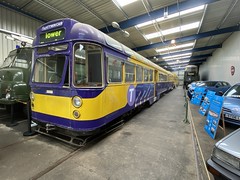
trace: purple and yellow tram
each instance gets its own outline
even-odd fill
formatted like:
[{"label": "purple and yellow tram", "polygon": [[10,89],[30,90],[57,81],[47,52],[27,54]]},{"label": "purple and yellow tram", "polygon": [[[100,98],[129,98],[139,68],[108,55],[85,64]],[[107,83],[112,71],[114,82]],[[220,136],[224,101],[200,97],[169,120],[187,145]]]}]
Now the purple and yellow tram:
[{"label": "purple and yellow tram", "polygon": [[108,123],[139,106],[146,104],[151,104],[158,100],[163,93],[172,89],[176,86],[176,76],[143,57],[127,47],[91,26],[72,19],[67,18],[51,21],[38,28],[34,44],[34,63],[30,85],[32,90],[30,95],[32,112],[32,118],[40,127],[54,127],[54,129],[75,132],[82,135],[94,133]]}]

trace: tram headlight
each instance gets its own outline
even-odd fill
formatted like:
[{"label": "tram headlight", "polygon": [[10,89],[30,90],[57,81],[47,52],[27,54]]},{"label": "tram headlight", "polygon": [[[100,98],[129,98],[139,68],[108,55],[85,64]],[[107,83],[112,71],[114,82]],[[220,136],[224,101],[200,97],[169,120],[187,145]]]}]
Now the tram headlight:
[{"label": "tram headlight", "polygon": [[73,113],[74,118],[78,119],[80,116],[80,112],[78,110],[74,110]]},{"label": "tram headlight", "polygon": [[11,97],[10,93],[7,93],[5,97],[7,98],[5,99],[10,99]]},{"label": "tram headlight", "polygon": [[32,92],[31,91],[30,96],[31,101],[34,101],[34,93]]},{"label": "tram headlight", "polygon": [[72,99],[72,103],[74,107],[78,108],[82,106],[82,99],[78,96],[74,96]]}]

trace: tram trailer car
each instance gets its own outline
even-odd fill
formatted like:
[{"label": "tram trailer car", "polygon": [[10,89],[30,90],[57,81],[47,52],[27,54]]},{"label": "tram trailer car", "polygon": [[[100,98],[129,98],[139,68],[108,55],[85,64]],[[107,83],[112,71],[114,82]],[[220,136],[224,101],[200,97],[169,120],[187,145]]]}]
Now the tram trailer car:
[{"label": "tram trailer car", "polygon": [[187,66],[186,67],[184,73],[184,88],[185,86],[187,90],[188,86],[188,85],[195,81],[199,81],[199,79],[198,66],[194,65],[189,65]]},{"label": "tram trailer car", "polygon": [[175,87],[176,82],[168,80],[168,76],[172,74],[138,54],[132,50],[91,26],[72,19],[66,18],[48,22],[37,29],[37,34],[33,44],[34,48],[34,65],[31,77],[30,85],[32,90],[30,96],[31,100],[32,118],[41,128],[52,129],[56,131],[80,135],[89,135],[97,132],[108,123],[139,106],[147,103],[151,104],[160,98],[161,94]]},{"label": "tram trailer car", "polygon": [[27,113],[26,102],[29,101],[30,86],[29,85],[29,79],[31,71],[32,53],[32,48],[28,47],[22,47],[11,51],[3,63],[0,68],[0,93],[1,91],[0,104],[1,106],[5,106],[9,111],[10,109],[10,105],[15,105],[20,104],[24,107],[23,109],[25,113]]}]

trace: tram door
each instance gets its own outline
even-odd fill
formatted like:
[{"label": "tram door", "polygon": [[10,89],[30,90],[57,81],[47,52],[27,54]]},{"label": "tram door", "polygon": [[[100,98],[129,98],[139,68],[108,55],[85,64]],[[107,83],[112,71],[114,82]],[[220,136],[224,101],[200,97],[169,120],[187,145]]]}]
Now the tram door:
[{"label": "tram door", "polygon": [[158,72],[156,69],[154,72],[154,102],[157,98],[157,82],[159,81],[158,76]]}]

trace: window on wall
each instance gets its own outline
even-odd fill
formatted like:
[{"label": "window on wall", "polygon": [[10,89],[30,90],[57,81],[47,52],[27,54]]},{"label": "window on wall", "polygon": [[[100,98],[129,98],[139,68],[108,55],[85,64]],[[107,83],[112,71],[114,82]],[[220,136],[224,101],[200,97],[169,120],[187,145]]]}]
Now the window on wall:
[{"label": "window on wall", "polygon": [[153,70],[149,70],[149,80],[152,81],[153,81]]},{"label": "window on wall", "polygon": [[142,67],[138,66],[136,68],[136,81],[138,82],[142,82],[143,78],[143,71]]},{"label": "window on wall", "polygon": [[144,69],[144,80],[145,82],[149,81],[149,70],[148,69]]},{"label": "window on wall", "polygon": [[129,63],[125,63],[125,82],[134,82],[135,80],[135,65]]},{"label": "window on wall", "polygon": [[118,58],[113,56],[108,56],[108,82],[111,83],[118,82],[122,82],[122,68],[123,64],[121,60],[121,59]]}]

